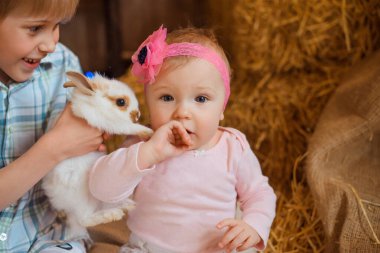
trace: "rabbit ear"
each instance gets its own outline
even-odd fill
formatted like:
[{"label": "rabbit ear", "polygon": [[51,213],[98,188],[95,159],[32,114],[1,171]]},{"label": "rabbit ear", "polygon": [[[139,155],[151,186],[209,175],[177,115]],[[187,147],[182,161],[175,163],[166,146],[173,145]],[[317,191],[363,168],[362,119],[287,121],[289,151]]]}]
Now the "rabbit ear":
[{"label": "rabbit ear", "polygon": [[93,95],[94,92],[89,81],[85,76],[78,72],[69,71],[65,73],[70,80],[70,81],[65,83],[64,86],[65,88],[70,87],[74,87],[78,88],[81,92],[87,95]]}]

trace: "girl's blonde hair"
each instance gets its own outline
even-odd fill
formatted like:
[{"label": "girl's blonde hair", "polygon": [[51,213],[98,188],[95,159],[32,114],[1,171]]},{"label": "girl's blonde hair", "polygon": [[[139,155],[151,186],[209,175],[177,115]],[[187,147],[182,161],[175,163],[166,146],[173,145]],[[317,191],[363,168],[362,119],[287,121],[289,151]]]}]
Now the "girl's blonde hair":
[{"label": "girl's blonde hair", "polygon": [[[230,67],[229,62],[223,49],[219,44],[214,33],[210,29],[205,29],[189,27],[190,28],[185,28],[176,30],[172,32],[168,33],[166,40],[167,44],[179,43],[186,42],[192,43],[196,43],[214,50],[215,52],[219,54],[225,63],[227,67],[229,75],[231,75],[231,71]],[[163,72],[170,68],[179,66],[186,63],[194,57],[188,56],[177,56],[175,57],[170,57],[165,59],[163,66]]]},{"label": "girl's blonde hair", "polygon": [[55,18],[64,22],[69,21],[75,13],[79,0],[0,0],[0,21],[6,18],[10,13],[15,12],[25,15],[30,16],[43,16]]}]

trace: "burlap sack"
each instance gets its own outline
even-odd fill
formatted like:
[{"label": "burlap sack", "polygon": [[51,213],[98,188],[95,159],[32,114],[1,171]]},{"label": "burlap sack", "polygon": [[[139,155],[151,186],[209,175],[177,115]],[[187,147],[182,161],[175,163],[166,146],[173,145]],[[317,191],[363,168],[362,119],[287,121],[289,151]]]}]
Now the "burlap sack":
[{"label": "burlap sack", "polygon": [[369,59],[354,67],[333,95],[322,113],[313,136],[309,142],[307,170],[308,183],[315,198],[322,220],[327,240],[326,252],[380,252],[379,238],[380,234],[380,52],[377,52]]}]

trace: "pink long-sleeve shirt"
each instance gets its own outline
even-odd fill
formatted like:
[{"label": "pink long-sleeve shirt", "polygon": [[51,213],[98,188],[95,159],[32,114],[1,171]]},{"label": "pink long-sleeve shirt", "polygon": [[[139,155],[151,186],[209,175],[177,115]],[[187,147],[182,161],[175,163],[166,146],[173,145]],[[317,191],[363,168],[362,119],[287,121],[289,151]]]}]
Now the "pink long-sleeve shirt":
[{"label": "pink long-sleeve shirt", "polygon": [[263,240],[261,244],[257,245],[257,249],[263,249],[267,242],[271,225],[275,215],[275,207],[276,197],[268,182],[267,177],[263,176],[257,159],[250,148],[245,136],[237,130],[230,128],[219,128],[224,132],[216,145],[207,151],[188,151],[181,155],[167,160],[145,170],[140,170],[137,165],[137,154],[141,143],[133,145],[128,148],[121,148],[97,161],[90,172],[90,192],[101,201],[116,203],[132,195],[137,206],[128,213],[128,219],[127,223],[130,230],[140,238],[170,251],[191,253],[222,252],[218,245],[225,231],[221,231],[216,228],[216,224],[226,218],[234,218],[237,200],[243,213],[242,219],[254,228]]}]

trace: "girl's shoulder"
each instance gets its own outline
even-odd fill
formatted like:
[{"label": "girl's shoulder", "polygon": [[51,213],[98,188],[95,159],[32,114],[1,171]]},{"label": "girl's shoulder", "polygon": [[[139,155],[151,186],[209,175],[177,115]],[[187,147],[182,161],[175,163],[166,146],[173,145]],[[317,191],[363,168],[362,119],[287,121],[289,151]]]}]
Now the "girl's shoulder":
[{"label": "girl's shoulder", "polygon": [[250,146],[244,133],[234,128],[228,127],[220,127],[219,130],[223,132],[223,137],[231,148],[238,149],[242,152],[244,152],[248,149],[250,149]]}]

